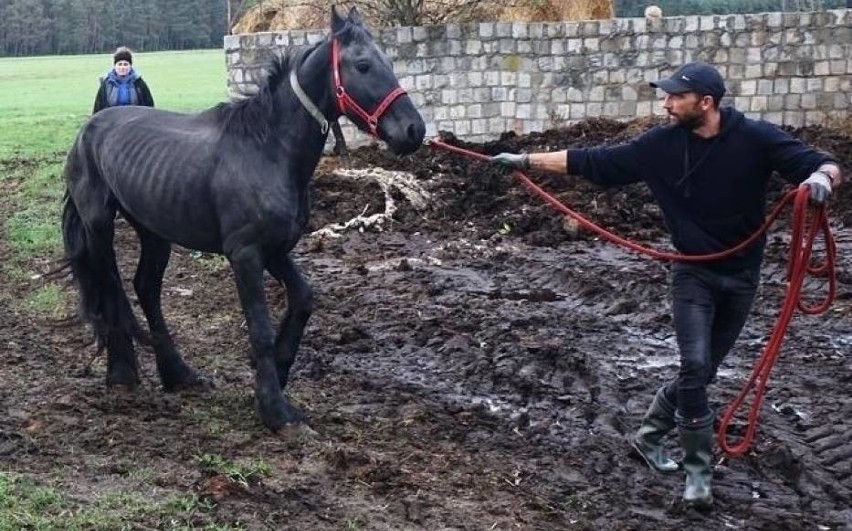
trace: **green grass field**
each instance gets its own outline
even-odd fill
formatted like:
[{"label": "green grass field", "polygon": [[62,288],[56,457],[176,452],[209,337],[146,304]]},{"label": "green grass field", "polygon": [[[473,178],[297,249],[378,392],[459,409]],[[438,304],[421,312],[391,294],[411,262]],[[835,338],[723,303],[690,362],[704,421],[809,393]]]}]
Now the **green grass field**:
[{"label": "green grass field", "polygon": [[[82,122],[90,115],[98,85],[98,79],[112,66],[111,54],[22,58],[0,58],[0,159],[15,155],[30,156],[66,150]],[[142,53],[134,54],[134,66],[139,70],[151,89],[158,108],[180,111],[196,111],[210,106],[227,98],[224,54],[222,50],[199,50],[195,51]]]},{"label": "green grass field", "polygon": [[[0,199],[0,226],[5,260],[0,265],[0,271],[7,281],[25,283],[42,272],[48,262],[61,256],[59,225],[60,203],[64,188],[61,175],[65,155],[82,123],[90,116],[99,79],[112,65],[112,54],[18,58],[0,58],[0,188],[4,196]],[[223,50],[197,50],[199,51],[140,53],[134,55],[134,64],[149,85],[158,108],[183,112],[199,111],[227,99],[225,60]],[[26,295],[12,298],[12,302],[22,310],[54,315],[64,307],[64,300],[53,286],[23,284]],[[0,294],[0,301],[10,296]]]},{"label": "green grass field", "polygon": [[[65,289],[39,277],[62,253],[59,217],[64,186],[62,171],[65,155],[82,123],[90,116],[99,78],[111,67],[111,54],[98,55],[24,58],[0,58],[0,256],[0,302],[38,318],[63,315],[73,306]],[[193,493],[169,492],[159,497],[150,497],[148,485],[137,490],[108,489],[94,500],[82,501],[68,496],[62,482],[0,470],[0,531],[26,529],[128,529],[144,515],[148,521],[158,521],[160,529],[217,529],[234,528],[209,523],[215,516],[204,517],[208,525],[196,526],[197,515],[211,513],[213,507]],[[186,112],[201,110],[227,98],[224,53],[220,50],[144,53],[134,54],[134,63],[150,87],[158,108]],[[257,471],[207,457],[206,467],[221,467],[224,472],[244,476]]]}]

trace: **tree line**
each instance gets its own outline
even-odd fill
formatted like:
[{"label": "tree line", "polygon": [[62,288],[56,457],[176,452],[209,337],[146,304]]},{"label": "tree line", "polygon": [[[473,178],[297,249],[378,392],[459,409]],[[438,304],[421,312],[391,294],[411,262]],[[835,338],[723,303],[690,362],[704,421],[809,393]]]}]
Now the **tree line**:
[{"label": "tree line", "polygon": [[[221,47],[232,21],[240,14],[263,0],[133,0],[129,1],[107,0],[0,0],[0,56],[44,55],[98,53],[110,51],[123,44],[137,51],[173,50]],[[613,0],[614,14],[621,17],[641,17],[649,4],[656,4],[663,10],[664,16],[828,9],[848,7],[852,0]],[[365,0],[363,8],[380,7],[385,10],[374,14],[387,25],[418,25],[425,21],[418,11],[427,8],[422,0]],[[484,0],[454,0],[453,5],[467,7],[483,5]]]},{"label": "tree line", "polygon": [[136,0],[128,1],[106,0],[0,0],[0,55],[12,56],[96,53],[110,51],[123,44],[137,51],[172,50],[221,47],[224,35],[229,31],[228,14],[239,10],[245,2],[237,0]]}]

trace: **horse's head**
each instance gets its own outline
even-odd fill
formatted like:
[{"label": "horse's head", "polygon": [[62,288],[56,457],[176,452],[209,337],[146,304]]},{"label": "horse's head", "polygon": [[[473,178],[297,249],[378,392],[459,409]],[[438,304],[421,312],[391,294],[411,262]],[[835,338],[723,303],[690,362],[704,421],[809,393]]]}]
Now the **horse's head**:
[{"label": "horse's head", "polygon": [[393,152],[403,154],[415,151],[422,143],[425,133],[425,124],[420,114],[400,85],[393,71],[391,63],[382,51],[378,49],[371,34],[364,24],[356,8],[352,8],[344,20],[332,6],[331,30],[333,81],[337,108],[361,129],[385,141]]}]

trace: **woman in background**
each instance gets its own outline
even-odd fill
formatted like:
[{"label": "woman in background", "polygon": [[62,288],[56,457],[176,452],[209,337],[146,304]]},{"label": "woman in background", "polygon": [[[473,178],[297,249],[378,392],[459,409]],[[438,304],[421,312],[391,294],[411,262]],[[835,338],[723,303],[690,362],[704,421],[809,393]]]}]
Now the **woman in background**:
[{"label": "woman in background", "polygon": [[133,59],[131,51],[127,48],[122,46],[117,49],[113,56],[113,67],[106,75],[101,78],[100,86],[94,102],[93,114],[98,112],[104,108],[123,105],[154,106],[153,98],[147,85],[140,75],[132,66]]}]

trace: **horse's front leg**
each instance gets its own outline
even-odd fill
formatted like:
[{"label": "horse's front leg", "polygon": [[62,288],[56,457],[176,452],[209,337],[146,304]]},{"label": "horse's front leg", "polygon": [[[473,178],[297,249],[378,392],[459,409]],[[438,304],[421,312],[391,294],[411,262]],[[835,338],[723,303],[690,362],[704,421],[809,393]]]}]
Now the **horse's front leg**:
[{"label": "horse's front leg", "polygon": [[241,248],[228,255],[236,280],[239,296],[246,319],[253,351],[253,363],[255,371],[255,394],[261,419],[268,428],[274,431],[286,425],[302,421],[305,417],[299,410],[292,406],[282,393],[282,389],[279,382],[275,359],[275,350],[274,333],[264,294],[263,277],[264,262],[261,250],[255,246]]},{"label": "horse's front leg", "polygon": [[278,334],[275,342],[278,377],[282,389],[286,387],[290,370],[294,362],[303,334],[304,328],[313,311],[313,290],[300,273],[292,258],[284,251],[269,258],[267,269],[277,280],[285,285],[287,290],[287,307],[285,315],[281,322]]}]

